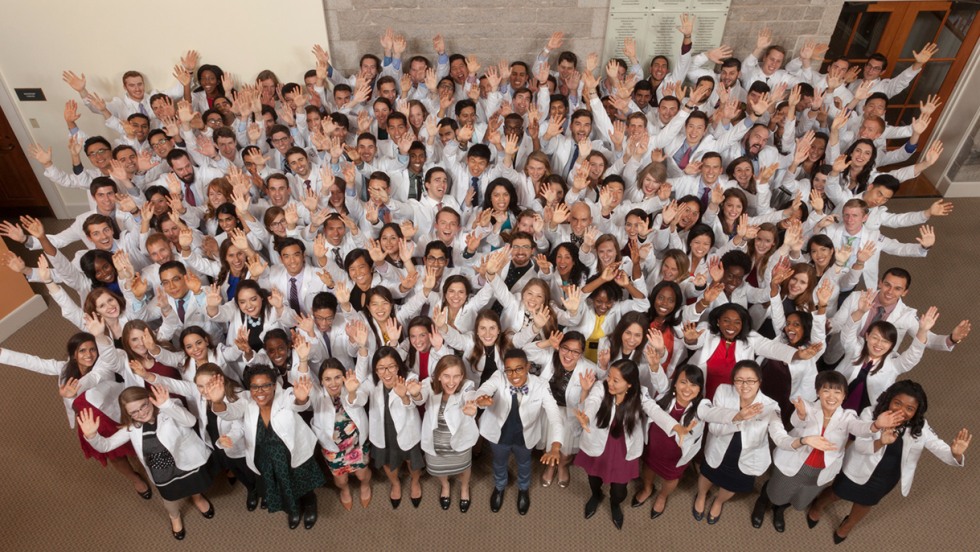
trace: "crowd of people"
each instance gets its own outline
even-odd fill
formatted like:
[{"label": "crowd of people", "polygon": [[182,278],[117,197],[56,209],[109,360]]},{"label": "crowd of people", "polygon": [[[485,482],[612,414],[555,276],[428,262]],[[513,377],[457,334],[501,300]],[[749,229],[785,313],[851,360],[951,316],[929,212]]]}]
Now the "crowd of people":
[{"label": "crowd of people", "polygon": [[[892,213],[886,204],[902,185],[937,160],[943,144],[919,144],[941,99],[929,96],[909,125],[891,125],[883,119],[890,100],[910,83],[937,50],[932,43],[913,53],[916,62],[892,78],[881,78],[889,60],[877,53],[862,64],[823,58],[828,45],[806,43],[793,58],[762,29],[752,52],[738,59],[728,47],[692,52],[693,17],[684,15],[678,27],[676,59],[638,60],[634,41],[624,43],[625,59],[578,58],[555,32],[534,60],[490,63],[448,51],[441,35],[432,39],[434,57],[403,57],[407,39],[388,29],[379,41],[384,55],[364,54],[356,71],[345,75],[320,45],[313,48],[315,67],[285,83],[270,69],[244,81],[190,51],[174,66],[172,88],[148,91],[141,72],[122,73],[123,95],[106,100],[73,70],[62,76],[78,96],[64,105],[71,167],[53,164],[51,147],[30,148],[47,177],[63,187],[87,189],[91,209],[56,235],[31,216],[0,223],[1,235],[40,253],[35,262],[10,254],[4,264],[44,287],[76,329],[61,360],[0,348],[0,362],[58,378],[58,392],[85,456],[115,468],[144,500],[161,495],[175,539],[186,536],[179,508],[187,497],[206,519],[215,513],[205,494],[220,477],[243,484],[246,510],[285,511],[290,529],[317,522],[317,496],[335,492],[346,510],[372,503],[372,480],[382,474],[391,509],[423,499],[423,471],[438,482],[440,508],[504,507],[511,456],[517,461],[516,511],[529,512],[531,486],[566,488],[574,477],[586,478],[591,491],[583,516],[591,519],[607,497],[612,522],[621,529],[630,483],[637,482],[630,506],[662,515],[688,469],[698,476],[690,511],[695,521],[717,524],[728,500],[762,485],[750,521],[783,532],[790,505],[814,528],[834,500],[852,502],[849,516],[831,531],[838,544],[897,484],[908,495],[923,447],[947,465],[962,466],[971,436],[965,428],[943,441],[926,421],[926,391],[905,377],[930,349],[949,352],[971,332],[966,319],[937,334],[938,309],[908,306],[913,276],[899,265],[880,267],[880,254],[924,258],[938,240],[930,221],[953,211],[942,199],[920,212]],[[478,456],[492,464],[492,496],[470,496],[471,467]],[[89,136],[77,126],[85,108],[104,119],[105,133]],[[889,228],[919,226],[915,243],[888,238]]]}]

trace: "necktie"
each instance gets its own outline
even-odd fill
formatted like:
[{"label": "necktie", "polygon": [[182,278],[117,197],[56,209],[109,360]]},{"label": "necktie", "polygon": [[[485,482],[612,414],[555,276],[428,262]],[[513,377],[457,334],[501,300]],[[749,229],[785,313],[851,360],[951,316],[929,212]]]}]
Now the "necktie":
[{"label": "necktie", "polygon": [[189,206],[196,207],[196,198],[191,184],[185,183],[185,189],[184,198]]},{"label": "necktie", "polygon": [[409,197],[411,199],[418,199],[421,197],[422,179],[419,175],[410,174],[410,184],[411,182]]},{"label": "necktie", "polygon": [[177,314],[182,324],[185,319],[185,305],[184,307],[185,299],[177,299]]},{"label": "necktie", "polygon": [[295,277],[290,277],[290,285],[288,294],[288,298],[290,306],[294,311],[298,314],[302,312],[299,301],[297,285]]},{"label": "necktie", "polygon": [[570,241],[574,244],[579,247],[581,247],[584,242],[584,238],[583,236],[579,236],[571,232],[570,237]]},{"label": "necktie", "polygon": [[525,395],[529,392],[528,386],[525,384],[519,387],[511,385],[510,387],[510,391],[512,395]]},{"label": "necktie", "polygon": [[706,185],[700,197],[700,201],[702,208],[706,208],[708,204],[710,196],[711,188]]},{"label": "necktie", "polygon": [[284,155],[281,162],[281,170],[283,174],[286,174],[290,172],[285,158]]},{"label": "necktie", "polygon": [[565,170],[566,179],[570,178],[572,177],[571,172],[573,169],[579,155],[579,147],[576,142],[573,147],[571,156],[568,164]]},{"label": "necktie", "polygon": [[323,339],[325,346],[327,350],[327,354],[328,358],[333,358],[332,351],[332,346],[330,336],[330,331],[323,333]]},{"label": "necktie", "polygon": [[470,185],[473,190],[473,196],[471,202],[471,206],[475,207],[479,205],[479,177],[471,177],[471,181]]},{"label": "necktie", "polygon": [[333,248],[334,259],[337,265],[342,269],[344,268],[344,264],[341,255],[341,251],[339,247]]},{"label": "necktie", "polygon": [[147,112],[145,106],[140,102],[138,105],[139,114],[140,113],[144,115],[147,115]]},{"label": "necktie", "polygon": [[312,189],[311,184],[311,180],[307,179],[305,181],[304,179],[304,184],[306,192],[309,193]]},{"label": "necktie", "polygon": [[385,224],[391,223],[392,219],[390,209],[386,206],[381,206],[379,209],[379,215]]},{"label": "necktie", "polygon": [[437,213],[442,210],[443,206],[444,206],[443,202],[439,201],[441,202],[437,202],[436,206],[437,208]]},{"label": "necktie", "polygon": [[882,320],[884,317],[885,308],[880,306],[875,308],[874,313],[870,318],[861,332],[860,337],[864,338],[866,335],[871,325],[878,321]]},{"label": "necktie", "polygon": [[683,171],[689,163],[691,158],[692,153],[694,148],[689,146],[681,158],[677,163],[678,167]]}]

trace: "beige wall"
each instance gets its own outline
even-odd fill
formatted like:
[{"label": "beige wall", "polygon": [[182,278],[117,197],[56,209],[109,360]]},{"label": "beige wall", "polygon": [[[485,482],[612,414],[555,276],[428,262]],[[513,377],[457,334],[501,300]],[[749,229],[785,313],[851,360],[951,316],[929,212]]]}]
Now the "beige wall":
[{"label": "beige wall", "polygon": [[[62,0],[38,0],[15,2],[4,0],[0,31],[0,104],[13,125],[21,124],[18,135],[22,144],[32,141],[54,147],[56,164],[67,169],[66,128],[61,114],[65,101],[78,95],[60,80],[63,68],[86,73],[89,89],[109,98],[123,94],[120,78],[125,69],[136,69],[146,74],[148,89],[172,85],[172,68],[187,49],[198,49],[204,63],[214,63],[241,79],[252,79],[261,69],[272,68],[283,81],[300,81],[304,72],[314,66],[310,45],[320,43],[327,47],[326,27],[321,0],[256,0],[212,1],[170,0],[163,2],[100,0],[73,2]],[[86,208],[86,199],[81,191],[57,189],[47,184],[38,165],[34,165],[52,206],[60,216]],[[15,99],[13,88],[40,87],[45,91],[47,102],[20,102]],[[103,128],[101,117],[84,110],[80,126],[90,134],[111,132]]]}]

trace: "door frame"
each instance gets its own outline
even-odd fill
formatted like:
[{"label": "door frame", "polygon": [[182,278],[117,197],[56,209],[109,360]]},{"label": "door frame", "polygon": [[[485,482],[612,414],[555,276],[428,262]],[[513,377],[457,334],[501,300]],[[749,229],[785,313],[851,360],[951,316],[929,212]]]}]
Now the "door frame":
[{"label": "door frame", "polygon": [[71,209],[61,196],[56,184],[44,176],[42,167],[30,157],[26,150],[27,145],[35,142],[8,87],[4,76],[0,72],[0,105],[13,131],[14,135],[23,151],[54,215],[60,219],[72,218],[85,210]]}]

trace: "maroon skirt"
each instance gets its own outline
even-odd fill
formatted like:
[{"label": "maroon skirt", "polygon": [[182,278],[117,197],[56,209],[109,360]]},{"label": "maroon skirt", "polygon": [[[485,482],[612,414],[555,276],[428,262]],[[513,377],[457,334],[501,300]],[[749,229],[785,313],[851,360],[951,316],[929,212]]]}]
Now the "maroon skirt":
[{"label": "maroon skirt", "polygon": [[[131,456],[135,457],[136,453],[130,442],[108,452],[103,453],[93,448],[85,438],[80,426],[76,424],[76,430],[85,458],[93,458],[100,462],[104,468],[109,460]],[[89,403],[83,393],[73,401],[72,408],[76,414],[86,409],[91,409],[93,414],[99,421],[97,432],[102,437],[109,438],[119,430],[119,422],[113,419],[100,410]]]},{"label": "maroon skirt", "polygon": [[[644,457],[645,465],[666,481],[679,479],[687,468],[687,464],[677,466],[682,454],[682,450],[677,444],[674,438],[669,436],[657,424],[651,423],[649,427],[647,444]],[[684,408],[674,407],[669,414],[675,419],[679,421],[684,412]]]},{"label": "maroon skirt", "polygon": [[639,476],[639,459],[626,460],[627,451],[625,435],[621,434],[617,437],[613,437],[610,430],[604,450],[599,456],[593,457],[581,450],[575,457],[574,464],[584,469],[588,475],[600,478],[605,483],[628,483]]}]

